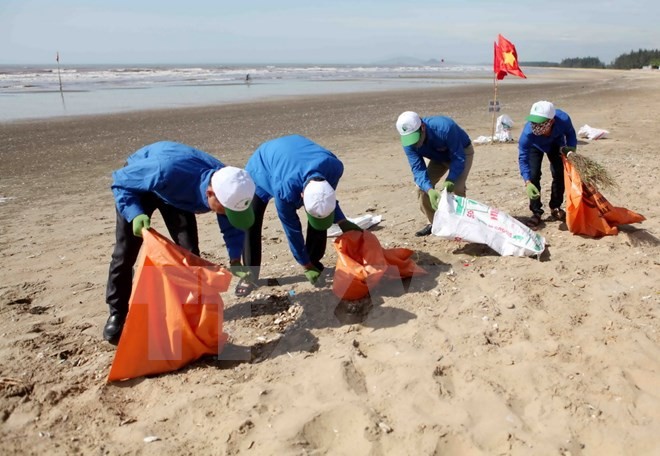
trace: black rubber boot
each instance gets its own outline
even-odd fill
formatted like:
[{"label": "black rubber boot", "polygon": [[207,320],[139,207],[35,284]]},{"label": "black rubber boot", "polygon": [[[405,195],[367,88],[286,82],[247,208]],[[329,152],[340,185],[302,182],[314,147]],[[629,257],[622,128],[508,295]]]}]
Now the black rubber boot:
[{"label": "black rubber boot", "polygon": [[104,327],[103,332],[103,338],[111,344],[113,345],[117,345],[119,341],[124,325],[126,317],[118,314],[112,314],[108,319]]}]

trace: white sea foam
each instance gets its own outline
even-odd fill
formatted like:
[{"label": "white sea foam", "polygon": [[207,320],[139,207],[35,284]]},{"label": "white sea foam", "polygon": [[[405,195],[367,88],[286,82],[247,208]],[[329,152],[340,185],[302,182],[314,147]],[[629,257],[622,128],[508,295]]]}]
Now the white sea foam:
[{"label": "white sea foam", "polygon": [[97,90],[101,88],[135,88],[156,84],[189,85],[218,83],[236,81],[244,81],[248,73],[252,82],[285,79],[358,79],[416,77],[463,77],[470,74],[476,77],[488,74],[488,68],[481,66],[452,65],[394,66],[339,65],[333,66],[292,66],[256,65],[254,66],[155,66],[151,67],[141,66],[129,67],[91,66],[61,67],[58,74],[58,67],[38,67],[0,66],[0,91],[7,92],[14,90],[37,91],[49,90],[58,91],[60,78],[66,90]]}]

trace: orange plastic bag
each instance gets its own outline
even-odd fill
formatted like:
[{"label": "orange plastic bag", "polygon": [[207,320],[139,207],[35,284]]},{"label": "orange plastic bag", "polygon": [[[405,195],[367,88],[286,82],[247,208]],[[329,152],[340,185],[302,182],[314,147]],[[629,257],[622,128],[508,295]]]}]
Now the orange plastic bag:
[{"label": "orange plastic bag", "polygon": [[207,261],[178,246],[152,229],[143,231],[143,245],[136,269],[126,322],[108,377],[107,382],[172,371],[182,367],[204,355],[220,353],[228,337],[222,331],[224,305],[219,293],[227,291],[231,278],[230,271]]},{"label": "orange plastic bag", "polygon": [[405,278],[427,273],[409,257],[415,252],[406,248],[383,249],[375,235],[368,231],[349,231],[336,239],[333,243],[338,255],[333,284],[333,293],[341,299],[354,300],[365,297],[369,292],[383,277],[394,278]]},{"label": "orange plastic bag", "polygon": [[574,167],[566,158],[562,156],[563,160],[567,202],[566,207],[566,221],[569,231],[574,234],[580,234],[592,237],[598,237],[619,234],[617,226],[623,224],[638,223],[644,221],[646,217],[622,207],[613,207],[597,189],[591,185],[583,183]]}]

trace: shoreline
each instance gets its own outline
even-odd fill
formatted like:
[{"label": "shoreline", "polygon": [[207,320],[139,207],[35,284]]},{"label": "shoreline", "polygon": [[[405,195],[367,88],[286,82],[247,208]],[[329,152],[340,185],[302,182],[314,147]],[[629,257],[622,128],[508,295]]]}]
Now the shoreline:
[{"label": "shoreline", "polygon": [[[433,76],[405,75],[394,77],[307,79],[282,79],[253,81],[249,83],[242,81],[229,81],[217,84],[156,84],[144,86],[111,87],[94,90],[65,90],[62,97],[59,90],[39,90],[24,92],[2,92],[8,114],[0,114],[0,124],[20,122],[83,117],[92,115],[123,114],[138,112],[185,108],[202,108],[212,105],[219,106],[296,98],[368,93],[451,88],[466,86],[490,85],[493,77],[467,73]],[[531,76],[537,85],[579,78],[593,78],[592,70],[579,70],[556,68],[533,68],[539,72]],[[529,80],[509,77],[498,84],[505,85],[529,84]],[[35,112],[42,111],[41,116],[35,116],[29,110],[33,103]],[[128,107],[137,101],[145,107],[140,108]],[[12,114],[14,118],[1,118]],[[169,106],[162,103],[168,99]],[[34,98],[40,97],[40,103]]]},{"label": "shoreline", "polygon": [[[66,184],[56,173],[64,173],[68,163],[85,163],[65,172],[73,174],[83,174],[99,178],[122,163],[126,156],[146,144],[165,139],[186,143],[210,153],[228,163],[242,164],[261,142],[286,134],[297,133],[305,135],[330,148],[348,148],[354,135],[372,136],[377,143],[386,138],[388,142],[396,139],[394,124],[398,113],[416,106],[420,113],[437,113],[454,117],[466,130],[474,130],[475,126],[465,122],[473,118],[480,117],[484,132],[468,132],[473,138],[489,130],[491,115],[484,108],[493,94],[492,87],[481,85],[466,85],[455,87],[421,88],[370,92],[284,97],[248,102],[53,118],[24,120],[0,124],[0,131],[8,140],[0,152],[0,162],[7,175],[5,188],[13,188],[13,182],[32,178],[38,185],[47,182],[50,188],[67,192]],[[504,85],[499,88],[499,99],[507,100],[545,88],[552,91],[579,90],[580,81]],[[3,190],[3,196],[24,197],[31,193],[22,188],[21,193]],[[449,109],[443,111],[434,107],[443,105],[443,100],[447,100]],[[26,160],[33,162],[30,167],[23,166]],[[389,112],[382,109],[381,105],[388,106]],[[53,162],[51,156],[62,158]]]}]

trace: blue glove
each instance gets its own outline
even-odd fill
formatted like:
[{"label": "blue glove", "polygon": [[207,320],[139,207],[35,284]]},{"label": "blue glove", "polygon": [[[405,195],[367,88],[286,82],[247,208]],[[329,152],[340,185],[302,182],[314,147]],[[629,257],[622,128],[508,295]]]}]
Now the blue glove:
[{"label": "blue glove", "polygon": [[429,197],[431,206],[435,212],[438,208],[440,197],[440,193],[436,190],[432,188],[427,191]]},{"label": "blue glove", "polygon": [[454,182],[447,180],[446,180],[443,185],[445,189],[449,192],[453,192],[454,188]]},{"label": "blue glove", "polygon": [[569,154],[572,153],[576,153],[576,147],[568,146],[563,146],[561,149],[561,153],[568,157]]},{"label": "blue glove", "polygon": [[135,217],[132,221],[132,226],[133,234],[138,237],[142,237],[142,233],[141,233],[143,229],[150,229],[150,217],[145,214],[140,214]]}]

